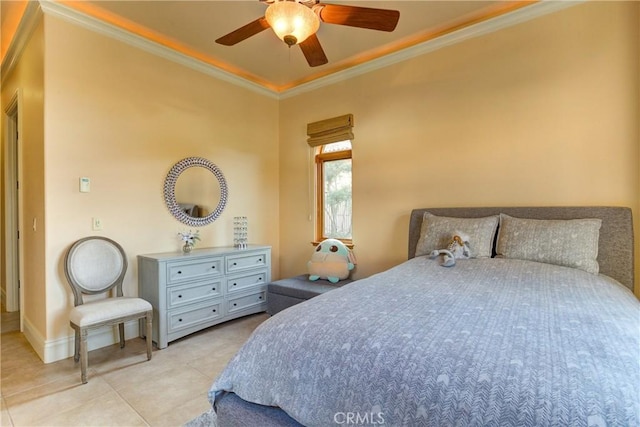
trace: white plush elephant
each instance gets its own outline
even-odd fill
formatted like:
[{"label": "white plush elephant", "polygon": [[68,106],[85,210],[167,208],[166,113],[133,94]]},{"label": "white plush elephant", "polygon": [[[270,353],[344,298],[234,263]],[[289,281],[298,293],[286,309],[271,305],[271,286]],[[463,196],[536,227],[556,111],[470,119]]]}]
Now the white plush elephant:
[{"label": "white plush elephant", "polygon": [[336,239],[326,239],[319,244],[308,263],[309,280],[314,281],[320,279],[324,279],[328,280],[332,283],[336,283],[340,280],[343,280],[348,278],[356,263],[354,254],[345,244]]}]

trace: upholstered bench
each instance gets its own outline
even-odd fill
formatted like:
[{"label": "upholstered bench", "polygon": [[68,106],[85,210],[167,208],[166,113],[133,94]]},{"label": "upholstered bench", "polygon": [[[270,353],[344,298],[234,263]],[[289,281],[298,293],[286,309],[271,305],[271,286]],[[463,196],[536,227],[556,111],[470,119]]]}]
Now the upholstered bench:
[{"label": "upholstered bench", "polygon": [[351,282],[351,279],[341,280],[335,284],[325,280],[309,281],[309,276],[305,274],[272,282],[267,285],[267,313],[272,316],[281,311],[289,307],[307,300],[321,294],[337,288]]}]

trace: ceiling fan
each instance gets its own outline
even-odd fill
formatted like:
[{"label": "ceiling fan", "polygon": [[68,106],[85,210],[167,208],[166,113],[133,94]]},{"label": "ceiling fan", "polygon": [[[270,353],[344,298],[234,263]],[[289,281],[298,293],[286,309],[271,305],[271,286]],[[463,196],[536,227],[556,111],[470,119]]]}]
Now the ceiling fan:
[{"label": "ceiling fan", "polygon": [[228,46],[234,45],[271,27],[278,37],[285,42],[288,46],[299,45],[308,63],[312,67],[326,64],[328,60],[316,35],[321,22],[390,32],[395,29],[399,19],[399,11],[393,10],[322,3],[318,0],[259,0],[269,5],[264,16],[241,27],[217,39],[216,43]]}]

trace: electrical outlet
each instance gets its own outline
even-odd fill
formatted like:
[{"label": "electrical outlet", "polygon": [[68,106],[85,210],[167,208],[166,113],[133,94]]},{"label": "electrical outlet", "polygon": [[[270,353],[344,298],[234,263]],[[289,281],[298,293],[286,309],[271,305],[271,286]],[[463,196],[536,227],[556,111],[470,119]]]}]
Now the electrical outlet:
[{"label": "electrical outlet", "polygon": [[92,228],[94,231],[98,231],[103,229],[103,225],[101,219],[99,218],[94,217],[93,219],[92,217]]}]

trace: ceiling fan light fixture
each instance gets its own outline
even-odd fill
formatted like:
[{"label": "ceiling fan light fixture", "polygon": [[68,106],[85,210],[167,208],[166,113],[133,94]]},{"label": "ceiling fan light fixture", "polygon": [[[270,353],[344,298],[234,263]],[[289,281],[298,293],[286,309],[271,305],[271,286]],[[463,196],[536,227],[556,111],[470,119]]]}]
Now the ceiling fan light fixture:
[{"label": "ceiling fan light fixture", "polygon": [[318,16],[308,7],[295,1],[287,0],[276,0],[266,9],[265,18],[273,30],[280,39],[290,46],[301,43],[318,30],[320,23]]}]

